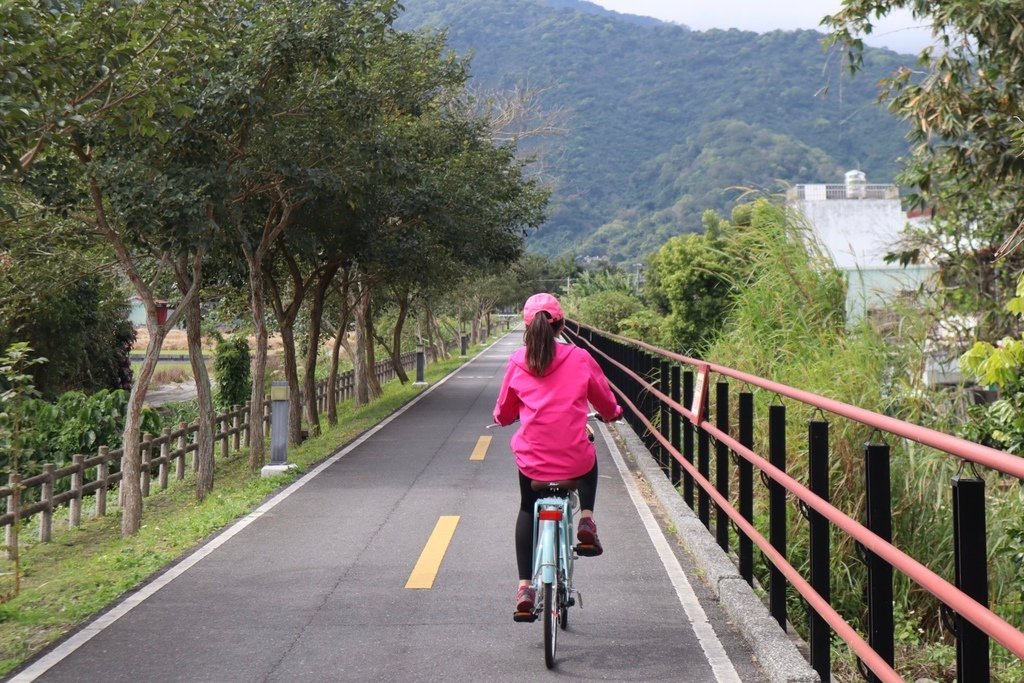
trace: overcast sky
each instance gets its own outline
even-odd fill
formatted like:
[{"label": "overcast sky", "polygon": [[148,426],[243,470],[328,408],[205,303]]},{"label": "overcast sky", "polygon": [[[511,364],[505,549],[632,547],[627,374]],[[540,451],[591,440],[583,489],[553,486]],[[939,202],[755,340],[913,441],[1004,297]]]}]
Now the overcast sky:
[{"label": "overcast sky", "polygon": [[[620,12],[656,17],[662,20],[685,24],[694,29],[731,28],[763,32],[779,29],[794,29],[799,28],[823,30],[819,25],[823,16],[837,12],[841,6],[840,0],[593,0],[598,5]],[[930,31],[912,18],[907,11],[886,18],[878,22],[872,35],[864,38],[869,45],[885,47],[904,53],[915,54],[929,42]]]}]

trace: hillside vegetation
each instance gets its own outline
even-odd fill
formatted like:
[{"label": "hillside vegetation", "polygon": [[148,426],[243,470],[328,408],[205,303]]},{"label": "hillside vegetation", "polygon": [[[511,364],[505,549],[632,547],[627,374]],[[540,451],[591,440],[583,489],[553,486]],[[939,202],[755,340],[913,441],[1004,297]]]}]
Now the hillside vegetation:
[{"label": "hillside vegetation", "polygon": [[886,50],[868,49],[863,72],[854,80],[844,75],[839,53],[823,51],[823,34],[813,31],[780,31],[764,34],[732,30],[692,31],[686,27],[608,12],[590,3],[563,0],[408,0],[398,25],[447,30],[451,48],[472,57],[472,78],[478,87],[490,91],[524,88],[537,91],[546,109],[563,112],[564,136],[528,141],[554,191],[549,221],[532,236],[532,249],[548,254],[609,255],[617,263],[640,259],[672,235],[700,230],[700,214],[709,207],[728,213],[738,193],[722,189],[735,186],[779,189],[781,183],[841,182],[843,171],[857,167],[867,173],[869,182],[891,182],[898,157],[906,153],[905,127],[875,102],[877,81],[912,59]]}]

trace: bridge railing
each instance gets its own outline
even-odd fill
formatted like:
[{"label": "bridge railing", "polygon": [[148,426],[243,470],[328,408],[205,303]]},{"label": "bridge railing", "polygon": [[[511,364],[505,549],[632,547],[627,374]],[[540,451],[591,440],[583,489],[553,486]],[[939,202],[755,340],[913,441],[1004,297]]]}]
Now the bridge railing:
[{"label": "bridge railing", "polygon": [[[984,466],[1024,482],[1023,458],[725,367],[676,354],[648,344],[570,322],[566,331],[574,343],[591,351],[606,373],[625,410],[628,423],[638,432],[684,499],[726,552],[730,552],[730,524],[739,532],[736,553],[740,575],[753,586],[753,550],[756,545],[768,563],[768,607],[782,628],[787,629],[787,584],[793,587],[808,604],[810,664],[825,682],[831,679],[831,633],[851,647],[869,681],[903,681],[894,668],[893,569],[897,570],[944,604],[946,622],[956,639],[958,681],[974,683],[990,680],[989,639],[1024,659],[1024,634],[989,609],[986,543],[984,479],[958,473],[951,481],[955,577],[948,581],[893,544],[889,446],[883,443],[865,443],[863,468],[866,521],[859,522],[829,503],[829,427],[825,412],[940,450],[964,462]],[[859,544],[867,570],[867,622],[858,630],[830,605],[830,535],[836,529]],[[766,451],[754,448],[754,387],[813,407],[819,416],[808,423],[808,480],[805,485],[787,473],[786,406],[780,401],[768,407]],[[790,495],[809,522],[809,576],[805,577],[787,557],[787,506]],[[754,516],[754,470],[758,470],[767,490],[767,536],[756,528]],[[729,379],[743,386],[731,411]],[[730,481],[736,482],[739,491],[730,492]],[[734,413],[738,424],[729,425]]]},{"label": "bridge railing", "polygon": [[[10,556],[19,542],[16,521],[36,518],[39,542],[51,541],[54,514],[62,507],[67,507],[67,522],[70,527],[81,526],[85,497],[93,496],[92,516],[100,517],[106,515],[108,495],[124,477],[119,468],[123,450],[100,447],[94,456],[73,455],[65,466],[44,463],[41,473],[24,478],[13,472],[7,486],[0,488],[0,502],[5,503],[0,519],[0,527],[4,528],[7,552]],[[154,478],[162,491],[168,487],[172,469],[177,480],[183,479],[188,468],[196,469],[196,445],[197,424],[180,423],[176,429],[165,428],[160,436],[144,434],[140,444],[141,458],[141,493],[149,497]],[[249,420],[251,405],[247,404],[215,415],[213,442],[223,457],[250,445]],[[350,399],[355,395],[354,371],[350,370],[338,375],[334,390],[338,401]],[[374,370],[378,381],[385,382],[395,378],[396,373],[390,358],[376,362]],[[324,412],[330,390],[326,379],[316,384],[316,395],[320,410]],[[268,397],[262,407],[264,435],[269,435],[271,422],[271,402]],[[409,372],[416,366],[416,351],[401,355],[402,366]],[[301,400],[293,403],[293,409],[302,409]],[[191,453],[191,464],[185,463]]]}]

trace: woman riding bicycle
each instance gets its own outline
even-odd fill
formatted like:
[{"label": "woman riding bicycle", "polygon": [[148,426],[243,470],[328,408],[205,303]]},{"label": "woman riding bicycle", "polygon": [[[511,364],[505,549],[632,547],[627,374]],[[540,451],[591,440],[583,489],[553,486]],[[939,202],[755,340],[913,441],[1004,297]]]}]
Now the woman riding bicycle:
[{"label": "woman riding bicycle", "polygon": [[531,586],[534,502],[546,493],[532,490],[531,481],[550,482],[577,479],[581,510],[577,534],[579,554],[595,556],[602,552],[593,515],[598,475],[595,449],[587,434],[588,401],[602,418],[608,421],[619,419],[622,412],[599,366],[585,349],[555,342],[564,325],[564,316],[558,300],[549,293],[532,295],[524,304],[525,346],[514,352],[508,364],[494,411],[494,421],[501,425],[510,425],[518,418],[522,423],[510,442],[519,472],[521,501],[516,524],[515,539],[519,579],[516,597],[516,612],[532,611],[536,596]]}]

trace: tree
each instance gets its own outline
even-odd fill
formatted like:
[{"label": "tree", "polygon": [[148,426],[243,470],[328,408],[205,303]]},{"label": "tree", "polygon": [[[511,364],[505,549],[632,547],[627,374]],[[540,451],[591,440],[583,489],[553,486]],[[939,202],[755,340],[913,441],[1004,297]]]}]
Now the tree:
[{"label": "tree", "polygon": [[734,262],[727,252],[724,239],[718,234],[723,221],[712,211],[704,215],[705,234],[692,233],[671,238],[649,259],[645,295],[657,311],[666,317],[663,329],[666,338],[661,341],[669,347],[691,353],[700,349],[713,338],[724,322],[731,300],[731,292],[737,275]]},{"label": "tree", "polygon": [[[125,422],[122,465],[122,534],[137,532],[141,522],[140,429],[143,404],[166,331],[178,322],[198,294],[200,265],[205,246],[195,233],[210,228],[208,219],[175,221],[176,212],[190,213],[196,206],[188,202],[193,187],[181,188],[180,178],[164,176],[153,162],[158,149],[193,113],[181,103],[195,78],[208,74],[205,64],[226,36],[237,36],[235,5],[208,2],[152,2],[117,5],[88,1],[37,3],[15,0],[2,6],[5,33],[0,60],[4,70],[5,97],[0,100],[0,129],[6,142],[0,150],[0,177],[5,187],[15,184],[40,198],[46,209],[77,217],[108,242],[122,270],[146,306],[149,339],[146,355],[132,390]],[[153,280],[149,278],[143,261],[152,255],[161,263],[172,262],[182,255],[181,244],[197,244],[188,260],[195,277],[167,322],[158,324]]]},{"label": "tree", "polygon": [[18,221],[6,220],[0,230],[0,349],[18,341],[25,341],[49,362],[32,366],[33,383],[45,397],[52,398],[67,390],[93,391],[106,388],[130,388],[132,377],[129,353],[136,334],[129,320],[126,292],[111,267],[111,257],[93,237],[68,220],[44,215],[21,202]]},{"label": "tree", "polygon": [[[978,3],[965,0],[845,0],[842,10],[823,21],[832,28],[831,41],[845,47],[851,72],[867,69],[862,36],[871,32],[875,18],[884,16],[897,9],[910,9],[915,17],[931,24],[936,44],[921,50],[916,68],[903,67],[883,81],[880,98],[888,103],[890,111],[910,124],[913,149],[900,177],[901,183],[916,189],[911,202],[936,208],[932,227],[905,251],[904,259],[918,258],[927,252],[946,262],[945,273],[950,284],[967,287],[960,301],[948,301],[956,310],[982,314],[979,335],[999,337],[1014,327],[1013,318],[998,308],[998,303],[1013,296],[1018,265],[993,260],[1000,246],[1024,222],[1024,158],[1021,154],[1022,123],[1020,117],[1024,104],[1024,32],[1018,3]],[[993,276],[982,281],[972,275],[990,268]]]},{"label": "tree", "polygon": [[[366,0],[350,3],[292,1],[261,6],[246,50],[223,87],[230,94],[218,105],[224,119],[222,138],[230,148],[229,181],[233,189],[221,208],[224,219],[232,228],[248,265],[251,309],[256,339],[252,404],[256,410],[263,404],[267,338],[264,289],[265,263],[277,240],[294,227],[298,212],[318,196],[359,185],[360,168],[348,168],[349,156],[330,146],[342,137],[340,122],[356,127],[367,114],[367,95],[358,89],[359,75],[372,65],[372,53],[390,30],[396,4],[388,0]],[[253,437],[249,464],[257,469],[265,460],[265,447],[259,414],[254,410],[251,424]]]}]

